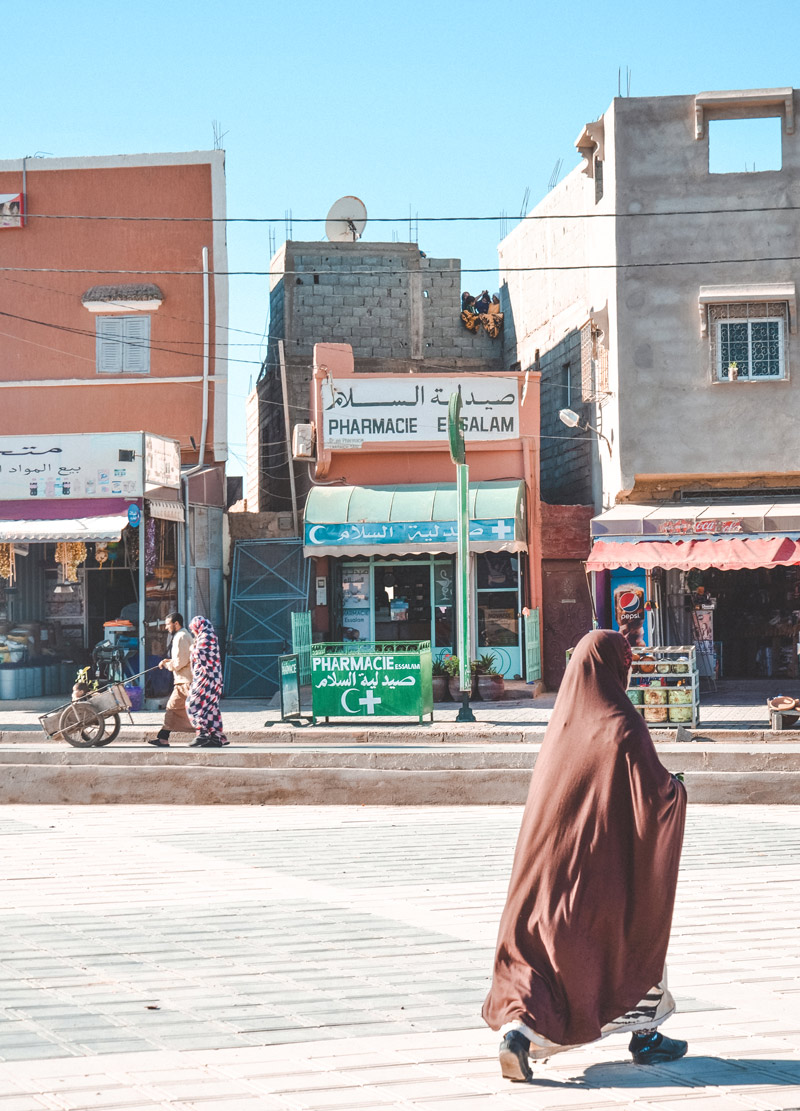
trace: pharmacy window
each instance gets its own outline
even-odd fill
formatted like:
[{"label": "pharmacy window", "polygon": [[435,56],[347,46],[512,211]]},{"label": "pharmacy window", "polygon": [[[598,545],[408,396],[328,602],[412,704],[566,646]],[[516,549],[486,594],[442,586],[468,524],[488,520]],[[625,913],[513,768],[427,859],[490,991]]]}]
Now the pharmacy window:
[{"label": "pharmacy window", "polygon": [[786,339],[787,303],[743,302],[708,305],[713,374],[717,381],[760,381],[786,378]]},{"label": "pharmacy window", "polygon": [[109,374],[150,374],[150,315],[117,316],[97,316],[96,321],[96,373]]}]

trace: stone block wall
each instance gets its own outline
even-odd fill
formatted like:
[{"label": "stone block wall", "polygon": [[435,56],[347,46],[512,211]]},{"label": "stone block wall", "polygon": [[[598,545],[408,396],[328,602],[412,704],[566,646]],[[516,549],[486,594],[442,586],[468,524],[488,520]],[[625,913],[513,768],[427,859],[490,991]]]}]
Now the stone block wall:
[{"label": "stone block wall", "polygon": [[[460,259],[426,259],[416,244],[297,242],[284,244],[271,261],[269,351],[258,383],[261,460],[260,507],[279,510],[290,505],[286,463],[284,422],[277,341],[284,341],[291,425],[310,420],[309,401],[314,344],[326,341],[351,344],[357,373],[438,372],[445,368],[472,371],[502,370],[503,336],[493,341],[481,330],[470,334],[461,321],[461,282]],[[304,496],[309,486],[306,467],[296,465],[297,490]]]},{"label": "stone block wall", "polygon": [[541,383],[541,424],[540,477],[541,497],[546,503],[574,505],[593,503],[592,480],[592,460],[596,445],[596,437],[577,428],[569,428],[560,421],[558,414],[560,409],[571,408],[583,418],[591,420],[593,415],[581,399],[581,365],[580,332],[576,330],[571,332],[559,343],[540,357]]}]

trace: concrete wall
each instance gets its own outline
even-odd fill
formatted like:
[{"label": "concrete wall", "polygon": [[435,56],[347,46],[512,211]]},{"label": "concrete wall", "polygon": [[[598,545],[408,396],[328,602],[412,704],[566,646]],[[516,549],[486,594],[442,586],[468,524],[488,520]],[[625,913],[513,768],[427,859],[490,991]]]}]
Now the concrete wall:
[{"label": "concrete wall", "polygon": [[[710,174],[708,170],[708,126],[702,139],[695,138],[695,96],[617,99],[614,105],[618,213],[711,211],[701,215],[629,217],[617,220],[617,261],[622,265],[696,261],[694,265],[619,270],[620,440],[624,488],[650,474],[721,476],[729,483],[779,473],[787,483],[800,481],[800,432],[795,416],[800,402],[800,336],[787,335],[788,377],[783,381],[717,383],[712,377],[708,339],[701,334],[698,300],[700,285],[745,285],[799,281],[800,265],[795,261],[713,262],[725,258],[745,260],[795,254],[799,216],[785,207],[800,204],[800,134],[782,134],[783,169],[756,173]],[[748,208],[784,208],[733,215],[726,210]],[[793,92],[795,111],[799,108],[797,91]]]},{"label": "concrete wall", "polygon": [[[542,374],[542,495],[545,500],[574,503],[593,502],[599,511],[603,502],[597,445],[577,430],[570,430],[558,420],[558,409],[565,407],[561,370],[566,361],[575,366],[576,387],[570,407],[608,436],[616,424],[616,288],[613,268],[591,268],[593,261],[612,262],[615,254],[615,178],[613,161],[614,139],[606,125],[603,196],[596,200],[595,180],[576,166],[498,246],[505,317],[504,359],[506,367],[519,363],[523,370],[535,365],[537,353]],[[580,353],[577,332],[594,313],[605,313],[608,321],[607,343],[611,394],[601,405],[580,403]],[[607,477],[607,486],[614,486],[613,478]]]},{"label": "concrete wall", "polygon": [[[110,158],[28,159],[26,183],[28,222],[25,228],[0,230],[3,266],[32,268],[2,281],[2,304],[7,316],[0,354],[0,434],[147,430],[180,440],[182,461],[197,461],[190,437],[199,445],[201,436],[203,342],[202,247],[209,247],[211,330],[210,374],[218,377],[209,387],[209,429],[206,462],[224,460],[227,453],[227,288],[224,222],[209,224],[211,216],[225,216],[224,152],[197,152],[190,154],[118,156]],[[97,375],[96,366],[95,314],[85,309],[80,297],[92,286],[147,282],[157,283],[165,299],[151,314],[150,374]],[[36,219],[39,213],[64,215],[198,217],[197,221],[146,221]],[[22,191],[22,163],[0,161],[0,194]],[[82,272],[36,273],[39,268]]]}]

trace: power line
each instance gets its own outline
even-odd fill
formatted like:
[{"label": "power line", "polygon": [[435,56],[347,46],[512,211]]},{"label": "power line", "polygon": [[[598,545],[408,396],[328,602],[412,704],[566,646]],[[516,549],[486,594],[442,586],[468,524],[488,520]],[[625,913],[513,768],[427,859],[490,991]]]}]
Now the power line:
[{"label": "power line", "polygon": [[[600,219],[617,218],[632,219],[671,216],[697,216],[800,211],[800,206],[790,205],[764,205],[732,209],[719,208],[630,212],[598,211],[579,213],[557,213],[529,214],[518,217],[519,222],[532,222],[571,219]],[[285,221],[285,215],[279,218],[273,217],[145,216],[134,216],[25,212],[25,222],[36,219],[59,220],[184,223],[259,223],[278,224]],[[438,223],[501,222],[509,217],[502,214],[490,215],[415,216],[413,220],[424,223]],[[401,217],[369,217],[369,223],[407,224],[409,215]],[[327,217],[293,217],[292,222],[303,224],[325,224]]]},{"label": "power line", "polygon": [[[551,265],[510,267],[497,264],[490,267],[460,268],[460,274],[513,273],[558,272],[597,270],[653,269],[686,266],[748,265],[756,263],[800,261],[800,256],[764,256],[752,258],[728,258],[619,263],[584,263],[572,265]],[[284,277],[320,275],[330,275],[401,276],[410,274],[408,270],[354,268],[346,270],[340,268],[335,270],[324,269],[257,271],[252,270],[234,271],[212,271],[216,276],[237,277]],[[0,266],[0,273],[9,272],[112,275],[129,275],[200,276],[205,272],[198,270],[149,270],[28,267]],[[426,275],[451,275],[455,272],[450,269],[428,269]]]},{"label": "power line", "polygon": [[[0,279],[40,291],[45,291],[54,293],[74,299],[75,295],[74,290],[65,290],[32,282],[26,282],[17,278],[10,277],[5,274],[0,274]],[[159,319],[168,319],[204,327],[204,322],[178,316],[159,309]],[[214,329],[261,337],[262,333],[220,324],[215,322]],[[230,343],[226,341],[227,346],[240,346]],[[255,343],[241,346],[257,346]],[[110,306],[116,302],[109,302]]]}]

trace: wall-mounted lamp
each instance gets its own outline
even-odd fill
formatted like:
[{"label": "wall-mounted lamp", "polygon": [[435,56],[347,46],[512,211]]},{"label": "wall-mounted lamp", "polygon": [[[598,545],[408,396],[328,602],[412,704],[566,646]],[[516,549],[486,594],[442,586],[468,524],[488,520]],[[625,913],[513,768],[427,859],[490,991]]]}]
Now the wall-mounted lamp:
[{"label": "wall-mounted lamp", "polygon": [[573,428],[577,427],[583,431],[591,431],[595,432],[597,436],[605,442],[608,448],[610,457],[612,454],[612,446],[608,438],[598,429],[590,424],[586,420],[582,420],[578,414],[569,408],[565,408],[560,410],[558,414],[560,421],[568,427]]}]

